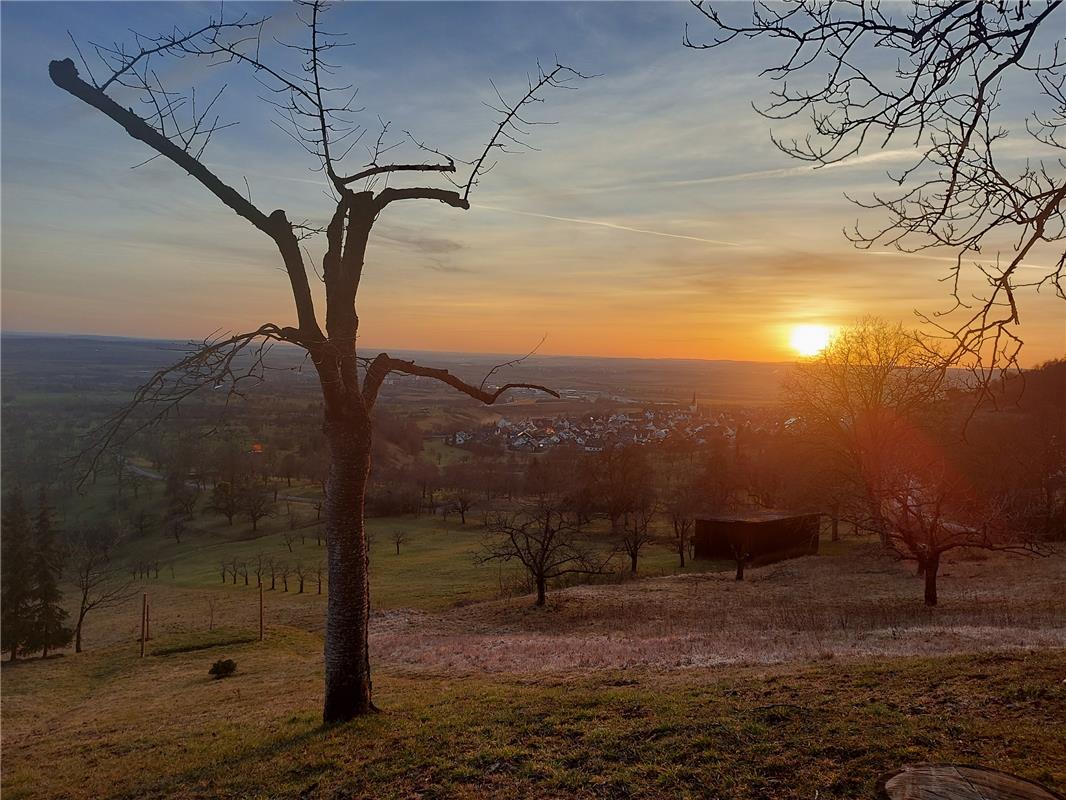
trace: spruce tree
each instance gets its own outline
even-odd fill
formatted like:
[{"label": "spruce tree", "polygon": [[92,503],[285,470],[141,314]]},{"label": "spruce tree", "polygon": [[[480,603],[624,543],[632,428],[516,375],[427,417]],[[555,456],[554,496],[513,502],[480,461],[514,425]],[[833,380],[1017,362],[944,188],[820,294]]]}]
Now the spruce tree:
[{"label": "spruce tree", "polygon": [[32,560],[32,574],[34,595],[33,626],[27,646],[28,651],[42,651],[43,657],[47,657],[49,651],[69,644],[74,633],[65,624],[69,613],[61,607],[62,594],[60,584],[64,562],[64,554],[56,539],[52,515],[44,488],[40,492],[39,508],[34,527],[35,545]]},{"label": "spruce tree", "polygon": [[3,548],[0,564],[0,649],[9,653],[13,662],[27,646],[32,636],[34,624],[34,590],[32,570],[33,553],[31,531],[31,521],[20,490],[16,488],[7,495],[0,516],[0,544]]}]

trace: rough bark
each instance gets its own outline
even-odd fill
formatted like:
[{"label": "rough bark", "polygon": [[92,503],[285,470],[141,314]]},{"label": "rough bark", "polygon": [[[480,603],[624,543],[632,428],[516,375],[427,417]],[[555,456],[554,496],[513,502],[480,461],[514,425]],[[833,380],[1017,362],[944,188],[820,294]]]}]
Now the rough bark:
[{"label": "rough bark", "polygon": [[324,707],[324,722],[340,722],[376,710],[371,699],[371,682],[368,653],[369,604],[369,566],[364,515],[365,489],[370,467],[370,435],[368,426],[361,426],[351,419],[328,419],[325,428],[332,461],[325,502],[328,580],[325,652],[326,693]]},{"label": "rough bark", "polygon": [[927,606],[933,606],[937,605],[937,579],[940,557],[940,553],[935,553],[926,558],[925,569],[925,584],[924,601]]},{"label": "rough bark", "polygon": [[75,653],[82,653],[82,634],[84,618],[84,612],[79,615],[75,631]]}]

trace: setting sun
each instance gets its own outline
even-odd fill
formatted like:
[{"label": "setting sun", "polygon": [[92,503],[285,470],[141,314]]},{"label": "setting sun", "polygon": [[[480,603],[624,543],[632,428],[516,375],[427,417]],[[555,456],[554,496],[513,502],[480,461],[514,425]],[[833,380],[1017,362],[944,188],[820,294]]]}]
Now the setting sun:
[{"label": "setting sun", "polygon": [[801,356],[814,356],[823,350],[828,344],[832,336],[832,330],[829,326],[814,324],[805,324],[793,327],[790,338],[790,346]]}]

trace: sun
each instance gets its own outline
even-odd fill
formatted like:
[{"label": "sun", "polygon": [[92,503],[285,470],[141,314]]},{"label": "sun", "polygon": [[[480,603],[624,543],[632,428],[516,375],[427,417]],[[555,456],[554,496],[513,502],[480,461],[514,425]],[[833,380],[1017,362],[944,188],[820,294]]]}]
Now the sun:
[{"label": "sun", "polygon": [[804,324],[793,327],[790,337],[790,346],[800,355],[806,357],[817,355],[828,345],[832,337],[833,331],[829,326],[814,324]]}]

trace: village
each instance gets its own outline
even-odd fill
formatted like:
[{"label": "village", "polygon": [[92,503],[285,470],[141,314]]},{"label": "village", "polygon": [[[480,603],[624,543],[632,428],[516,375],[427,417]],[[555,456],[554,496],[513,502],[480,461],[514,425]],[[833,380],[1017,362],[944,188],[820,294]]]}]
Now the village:
[{"label": "village", "polygon": [[487,424],[471,430],[456,430],[445,437],[445,442],[452,446],[481,452],[490,451],[542,452],[560,447],[577,449],[592,453],[615,447],[652,445],[673,442],[683,442],[699,446],[715,442],[735,443],[739,433],[773,434],[796,424],[798,420],[780,408],[761,406],[721,409],[699,404],[694,395],[690,404],[658,403],[634,410],[521,418],[500,417],[494,424]]}]

